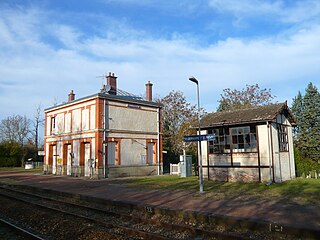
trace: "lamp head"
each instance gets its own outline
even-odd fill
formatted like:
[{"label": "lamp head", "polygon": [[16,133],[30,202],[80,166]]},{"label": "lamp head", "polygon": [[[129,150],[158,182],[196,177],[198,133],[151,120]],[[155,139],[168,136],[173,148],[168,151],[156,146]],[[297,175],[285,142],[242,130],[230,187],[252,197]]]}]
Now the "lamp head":
[{"label": "lamp head", "polygon": [[189,76],[189,80],[197,84],[198,86],[198,81],[195,77],[191,76],[190,78]]}]

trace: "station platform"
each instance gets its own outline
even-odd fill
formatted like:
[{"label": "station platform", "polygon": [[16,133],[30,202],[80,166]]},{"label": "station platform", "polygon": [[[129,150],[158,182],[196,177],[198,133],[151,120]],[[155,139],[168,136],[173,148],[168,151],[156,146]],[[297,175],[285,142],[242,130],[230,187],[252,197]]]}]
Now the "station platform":
[{"label": "station platform", "polygon": [[230,222],[240,222],[243,226],[254,227],[261,229],[265,227],[265,231],[278,232],[283,235],[290,234],[297,236],[302,236],[302,239],[315,239],[320,236],[320,211],[319,206],[291,204],[284,202],[269,201],[256,199],[243,201],[239,199],[216,199],[209,196],[205,193],[194,192],[183,190],[162,190],[146,188],[141,188],[116,181],[108,179],[104,179],[100,180],[36,174],[27,172],[0,172],[0,184],[13,184],[24,185],[44,189],[90,197],[139,206],[147,206],[151,208],[176,212],[178,211],[190,214],[197,214],[214,217],[227,224]]}]

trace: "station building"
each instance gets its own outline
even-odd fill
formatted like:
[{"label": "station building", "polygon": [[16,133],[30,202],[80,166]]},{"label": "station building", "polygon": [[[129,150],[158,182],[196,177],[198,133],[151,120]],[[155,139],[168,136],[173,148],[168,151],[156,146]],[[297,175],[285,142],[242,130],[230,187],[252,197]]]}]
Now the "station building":
[{"label": "station building", "polygon": [[92,95],[76,99],[73,90],[68,94],[68,102],[45,109],[45,148],[44,171],[48,174],[76,176],[83,176],[101,178],[129,176],[138,176],[159,174],[162,172],[161,115],[162,104],[152,101],[152,83],[148,82],[146,86],[146,98],[139,97],[117,88],[117,77],[110,73],[106,77],[106,83],[101,87],[100,91]]},{"label": "station building", "polygon": [[247,109],[224,112],[209,113],[201,119],[201,134],[215,134],[215,139],[212,141],[201,141],[202,153],[203,176],[209,179],[220,181],[237,181],[250,182],[254,181],[263,182],[280,182],[295,178],[295,165],[293,143],[292,127],[296,125],[296,120],[286,103],[280,103]]}]

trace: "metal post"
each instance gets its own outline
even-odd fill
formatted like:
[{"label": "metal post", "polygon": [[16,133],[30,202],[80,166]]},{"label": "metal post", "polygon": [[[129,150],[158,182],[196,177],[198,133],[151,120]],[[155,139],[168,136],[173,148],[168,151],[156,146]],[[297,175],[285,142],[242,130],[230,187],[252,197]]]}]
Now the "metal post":
[{"label": "metal post", "polygon": [[190,77],[189,80],[195,83],[196,83],[197,87],[197,91],[198,105],[198,130],[199,140],[198,144],[199,152],[199,188],[200,193],[203,193],[203,181],[202,164],[202,154],[201,141],[200,137],[201,133],[200,113],[200,99],[199,88],[199,84],[198,80],[194,77]]},{"label": "metal post", "polygon": [[106,101],[105,98],[103,102],[104,106],[103,121],[103,133],[102,150],[103,167],[103,177],[106,178],[106,153],[105,149],[106,145],[105,147],[106,139]]}]

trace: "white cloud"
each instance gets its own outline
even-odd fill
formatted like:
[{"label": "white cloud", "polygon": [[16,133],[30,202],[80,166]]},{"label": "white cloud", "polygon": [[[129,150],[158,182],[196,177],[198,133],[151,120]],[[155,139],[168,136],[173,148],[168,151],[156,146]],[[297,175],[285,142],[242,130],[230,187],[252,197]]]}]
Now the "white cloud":
[{"label": "white cloud", "polygon": [[275,1],[269,2],[271,1],[251,0],[244,0],[240,1],[236,0],[209,0],[209,6],[218,10],[219,11],[223,12],[227,11],[232,13],[236,15],[253,15],[257,16],[263,14],[273,14],[278,12],[282,5],[282,1]]},{"label": "white cloud", "polygon": [[137,6],[147,8],[151,8],[157,11],[164,12],[171,15],[178,15],[182,16],[187,14],[194,13],[200,9],[207,6],[207,0],[196,0],[198,1],[190,0],[181,0],[177,1],[167,0],[116,0],[101,0],[101,2],[108,4],[112,3],[113,4],[126,5]]},{"label": "white cloud", "polygon": [[[118,76],[118,85],[122,89],[135,94],[144,94],[144,84],[149,80],[153,81],[155,95],[164,96],[173,89],[184,91],[189,101],[196,102],[194,85],[188,81],[189,75],[194,75],[200,80],[201,98],[202,105],[210,111],[215,110],[222,89],[229,87],[234,88],[242,88],[247,83],[251,84],[258,83],[263,87],[271,88],[281,101],[286,99],[290,100],[299,89],[304,89],[308,81],[312,81],[319,85],[320,44],[320,25],[313,25],[307,28],[268,38],[246,40],[238,38],[229,38],[205,47],[197,45],[195,39],[174,33],[171,39],[155,39],[152,35],[136,29],[127,32],[128,27],[121,21],[117,27],[116,21],[112,23],[112,28],[108,28],[105,35],[88,36],[75,27],[65,23],[51,22],[38,11],[34,9],[30,12],[26,10],[0,16],[0,100],[4,107],[0,113],[1,118],[14,113],[32,115],[36,105],[40,103],[46,107],[51,106],[56,98],[61,102],[66,100],[68,92],[73,88],[78,98],[97,92],[103,80],[97,77],[112,71]],[[49,35],[64,44],[59,47],[43,40],[43,36]],[[125,36],[118,39],[115,37],[124,32]],[[42,26],[50,26],[51,32]],[[284,85],[287,90],[283,91]],[[41,24],[36,24],[41,20]]]},{"label": "white cloud", "polygon": [[300,23],[306,21],[318,21],[320,12],[320,2],[316,0],[294,1],[286,2],[282,0],[271,0],[267,1],[263,0],[244,0],[240,1],[236,0],[209,0],[209,6],[221,12],[228,12],[234,15],[239,19],[245,19],[254,17],[257,18],[265,18],[269,16],[268,20],[272,22],[275,21],[279,21],[285,23]]}]

